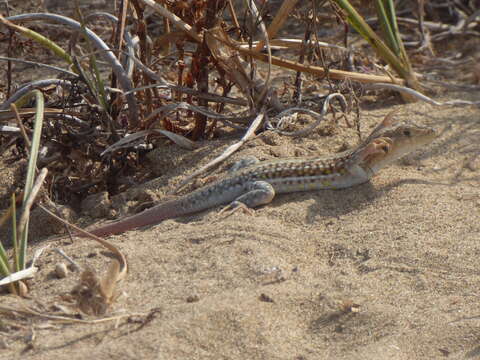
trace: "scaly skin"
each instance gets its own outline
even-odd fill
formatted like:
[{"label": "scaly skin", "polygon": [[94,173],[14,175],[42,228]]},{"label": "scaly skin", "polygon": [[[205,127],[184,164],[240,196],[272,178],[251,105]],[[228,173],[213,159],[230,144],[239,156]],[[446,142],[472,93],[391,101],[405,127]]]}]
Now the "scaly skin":
[{"label": "scaly skin", "polygon": [[121,233],[136,228],[159,223],[163,220],[185,216],[224,204],[237,204],[242,203],[249,207],[254,207],[270,203],[276,194],[327,189],[338,189],[350,187],[366,182],[380,170],[400,157],[433,141],[437,134],[434,129],[409,123],[394,123],[390,113],[381,124],[377,126],[366,140],[354,149],[328,157],[308,159],[300,158],[266,161],[245,166],[225,178],[197,190],[180,198],[162,203],[140,213],[89,231],[95,235],[102,236]]}]

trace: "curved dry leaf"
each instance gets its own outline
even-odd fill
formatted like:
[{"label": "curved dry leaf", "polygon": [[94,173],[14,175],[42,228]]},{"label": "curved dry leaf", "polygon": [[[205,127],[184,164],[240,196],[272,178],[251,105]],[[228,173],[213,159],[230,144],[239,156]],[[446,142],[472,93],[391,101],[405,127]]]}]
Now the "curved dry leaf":
[{"label": "curved dry leaf", "polygon": [[101,154],[103,157],[105,154],[119,150],[123,148],[129,148],[134,146],[143,141],[145,137],[154,133],[158,133],[163,135],[167,137],[171,140],[176,144],[185,149],[192,150],[196,148],[196,144],[182,135],[176,134],[166,130],[156,129],[152,129],[148,130],[144,130],[128,135],[111,145],[106,148]]},{"label": "curved dry leaf", "polygon": [[151,129],[152,133],[153,132],[159,133],[167,137],[177,145],[183,148],[190,150],[192,150],[198,147],[195,143],[183,136],[169,131],[168,130],[156,129]]},{"label": "curved dry leaf", "polygon": [[8,284],[17,282],[18,281],[23,279],[32,278],[38,270],[38,268],[36,267],[29,267],[29,268],[13,273],[5,277],[0,280],[0,286],[8,285]]},{"label": "curved dry leaf", "polygon": [[116,285],[118,281],[120,274],[120,264],[117,260],[113,260],[110,264],[109,268],[108,268],[107,272],[101,280],[100,283],[100,289],[103,295],[109,301],[107,302],[112,302],[114,299]]}]

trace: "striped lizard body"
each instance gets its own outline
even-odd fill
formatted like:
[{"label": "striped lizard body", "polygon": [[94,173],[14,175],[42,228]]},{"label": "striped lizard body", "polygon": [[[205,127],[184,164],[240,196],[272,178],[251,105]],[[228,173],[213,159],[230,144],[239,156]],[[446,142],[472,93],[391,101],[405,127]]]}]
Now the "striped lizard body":
[{"label": "striped lizard body", "polygon": [[365,141],[352,150],[326,157],[308,159],[300,158],[267,161],[249,160],[241,161],[234,166],[234,171],[225,178],[196,190],[180,198],[162,203],[135,215],[105,225],[89,231],[98,236],[105,236],[119,233],[143,226],[155,224],[167,219],[180,217],[229,203],[233,206],[243,204],[251,208],[270,203],[276,194],[327,189],[338,189],[350,187],[366,182],[380,170],[400,157],[433,141],[437,134],[433,128],[420,126],[415,124],[394,122],[390,113],[382,123],[377,126]]}]

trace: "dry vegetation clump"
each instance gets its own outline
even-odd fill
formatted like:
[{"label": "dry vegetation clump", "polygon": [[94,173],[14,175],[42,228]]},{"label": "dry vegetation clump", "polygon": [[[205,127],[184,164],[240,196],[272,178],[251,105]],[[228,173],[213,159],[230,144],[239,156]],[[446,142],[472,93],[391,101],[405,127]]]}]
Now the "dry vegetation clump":
[{"label": "dry vegetation clump", "polygon": [[[2,123],[16,127],[8,105],[18,98],[13,95],[22,87],[40,88],[46,97],[45,117],[39,166],[48,168],[47,188],[56,202],[75,204],[89,194],[104,191],[114,194],[149,178],[149,165],[143,156],[165,138],[154,128],[172,132],[195,141],[214,136],[220,127],[237,129],[246,126],[264,106],[270,119],[291,106],[320,110],[322,97],[337,92],[346,96],[350,109],[364,92],[357,84],[375,82],[390,82],[394,73],[374,75],[382,65],[352,34],[348,14],[341,6],[342,1],[298,4],[294,1],[261,3],[262,7],[238,1],[170,1],[160,2],[135,0],[130,2],[117,2],[112,14],[76,8],[71,18],[49,14],[38,15],[16,14],[3,22],[3,48],[9,57],[18,59],[4,63],[5,83]],[[473,17],[475,9],[473,4],[434,4],[427,2],[422,6],[406,1],[398,4],[398,23],[407,48],[425,63],[438,62],[442,59],[433,55],[435,46],[445,38],[478,34],[478,24]],[[10,154],[10,161],[27,156],[26,144],[16,133],[2,132],[1,153]],[[50,70],[39,64],[35,69],[35,82],[27,81],[20,70],[28,66],[17,61],[48,58],[52,51],[57,55],[54,61],[46,60],[47,65],[57,65],[57,70]],[[367,23],[380,30],[373,6],[364,7],[365,2],[351,2],[362,9]],[[32,111],[26,103],[19,113],[27,131],[31,128]],[[269,63],[297,71],[290,79],[278,78],[278,72]],[[178,144],[192,149],[194,144],[171,137]],[[56,49],[48,40],[57,42],[64,50]],[[45,71],[54,74],[46,78],[38,75]],[[36,35],[43,35],[46,39],[40,40]]]}]

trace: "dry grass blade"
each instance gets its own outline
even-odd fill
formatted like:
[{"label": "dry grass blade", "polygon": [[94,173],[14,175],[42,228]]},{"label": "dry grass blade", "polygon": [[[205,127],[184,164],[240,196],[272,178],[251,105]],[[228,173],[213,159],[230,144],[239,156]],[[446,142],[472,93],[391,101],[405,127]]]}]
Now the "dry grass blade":
[{"label": "dry grass blade", "polygon": [[[0,110],[0,121],[6,121],[10,120],[15,119],[15,113],[11,110]],[[26,117],[35,114],[36,110],[33,108],[20,108],[22,109],[17,109],[17,111],[20,117]],[[44,113],[45,115],[62,114],[65,112],[61,109],[49,108],[45,108]]]},{"label": "dry grass blade", "polygon": [[365,86],[370,89],[381,89],[385,88],[408,94],[408,95],[428,103],[432,105],[441,106],[456,106],[473,105],[480,106],[480,101],[472,101],[457,99],[441,102],[435,100],[413,89],[407,87],[394,84],[386,83],[376,83]]},{"label": "dry grass blade", "polygon": [[31,318],[32,316],[51,320],[56,322],[65,323],[90,324],[95,324],[102,323],[110,321],[117,321],[120,319],[137,315],[145,315],[143,314],[126,314],[115,316],[99,319],[85,320],[62,316],[45,314],[35,310],[27,306],[18,307],[12,307],[0,305],[0,313],[9,314],[13,314],[17,316],[21,314]]},{"label": "dry grass blade", "polygon": [[[11,110],[14,115],[14,117],[23,138],[28,148],[31,148],[31,144],[30,139],[29,139],[17,108],[15,104],[13,102],[10,107]],[[27,148],[27,153],[28,155],[29,151]]]},{"label": "dry grass blade", "polygon": [[[339,50],[345,52],[350,51],[350,50],[342,46],[327,43],[316,40],[310,41],[306,44],[302,39],[286,38],[278,38],[269,40],[271,49],[282,49],[286,48],[291,49],[297,49],[303,46],[310,48],[316,47],[323,48]],[[249,44],[243,43],[238,44],[244,48],[249,48]],[[261,42],[257,41],[253,41],[252,45],[257,45]]]},{"label": "dry grass blade", "polygon": [[26,269],[15,272],[5,277],[0,280],[0,286],[3,286],[16,283],[21,280],[26,279],[32,278],[37,273],[38,269],[39,268],[35,267],[31,266]]},{"label": "dry grass blade", "polygon": [[[328,70],[328,75],[331,79],[338,80],[344,80],[348,79],[353,81],[357,81],[363,83],[387,83],[404,84],[404,80],[385,76],[365,74],[333,69]],[[321,67],[301,64],[296,62],[272,56],[271,59],[272,64],[278,66],[300,72],[308,73],[319,76],[327,76],[327,70]],[[233,48],[243,55],[250,56],[261,61],[266,62],[270,61],[268,55],[251,50],[243,48],[231,42],[226,42],[221,38],[216,37],[217,40],[223,42],[227,45]]]}]

